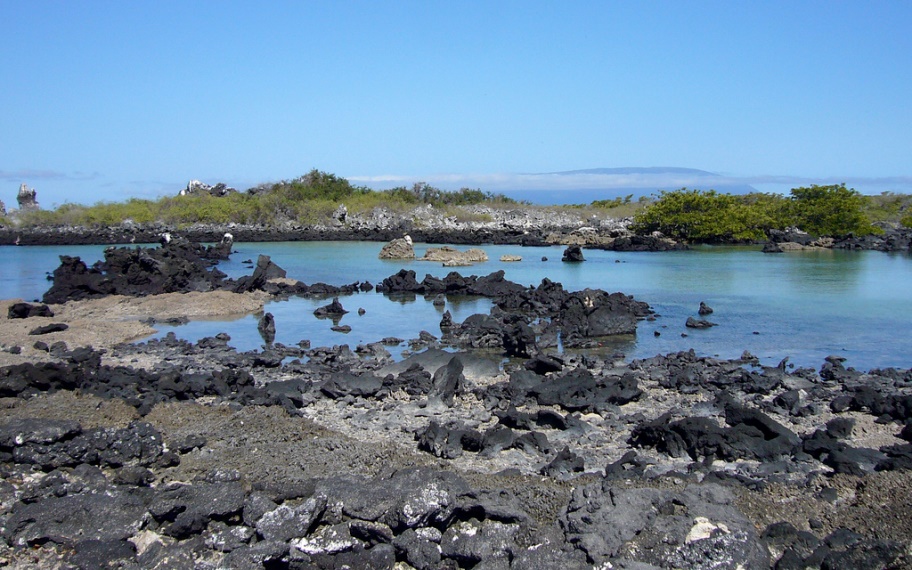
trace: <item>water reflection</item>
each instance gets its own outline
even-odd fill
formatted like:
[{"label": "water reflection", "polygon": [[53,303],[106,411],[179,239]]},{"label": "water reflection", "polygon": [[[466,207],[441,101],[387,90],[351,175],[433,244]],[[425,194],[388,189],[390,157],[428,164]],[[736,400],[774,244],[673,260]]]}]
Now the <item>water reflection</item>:
[{"label": "water reflection", "polygon": [[[325,304],[325,300],[295,297],[266,304],[265,310],[274,315],[276,331],[275,341],[287,345],[295,345],[305,340],[315,347],[343,344],[355,345],[376,342],[389,337],[408,339],[415,338],[422,329],[440,337],[439,325],[441,309],[450,311],[455,321],[460,322],[472,314],[489,312],[491,301],[483,298],[459,298],[450,296],[444,308],[435,307],[432,301],[411,294],[388,296],[370,292],[338,297],[348,313],[337,318],[319,319],[312,312]],[[196,323],[175,327],[163,325],[156,326],[159,332],[151,338],[159,338],[173,331],[178,337],[193,341],[222,331],[232,336],[229,345],[243,351],[257,349],[263,345],[257,328],[258,316],[250,315],[237,320],[209,322],[202,326]],[[351,326],[351,332],[332,331],[330,324]]]},{"label": "water reflection", "polygon": [[843,294],[857,291],[865,264],[865,260],[870,252],[850,252],[827,250],[811,251],[790,252],[782,254],[771,254],[778,263],[774,266],[779,277],[786,281],[792,294],[809,296]]}]

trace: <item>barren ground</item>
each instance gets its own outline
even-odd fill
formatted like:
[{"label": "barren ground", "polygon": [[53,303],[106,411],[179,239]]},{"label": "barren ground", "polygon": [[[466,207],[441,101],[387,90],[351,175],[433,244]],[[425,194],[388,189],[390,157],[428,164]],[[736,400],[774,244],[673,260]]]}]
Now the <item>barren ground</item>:
[{"label": "barren ground", "polygon": [[[266,297],[264,293],[237,294],[225,291],[173,293],[143,297],[109,296],[104,298],[69,302],[58,305],[50,305],[54,318],[7,319],[8,307],[22,299],[0,300],[0,347],[21,347],[21,354],[12,354],[6,350],[0,351],[0,366],[48,360],[48,352],[33,347],[40,340],[49,346],[58,341],[65,342],[69,348],[91,346],[97,349],[109,348],[119,343],[137,340],[155,333],[155,327],[141,321],[148,319],[163,320],[185,318],[196,319],[242,315],[263,310]],[[53,323],[65,323],[69,328],[64,331],[38,335],[29,334],[35,327]]]}]

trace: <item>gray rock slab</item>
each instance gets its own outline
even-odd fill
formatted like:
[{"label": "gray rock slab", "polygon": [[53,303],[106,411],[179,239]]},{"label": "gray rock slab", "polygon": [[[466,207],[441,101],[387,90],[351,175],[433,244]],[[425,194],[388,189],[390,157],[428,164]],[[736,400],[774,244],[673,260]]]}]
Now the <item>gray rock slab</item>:
[{"label": "gray rock slab", "polygon": [[769,566],[769,556],[751,522],[733,506],[734,496],[730,490],[715,484],[693,485],[680,491],[674,491],[644,488],[632,489],[616,487],[606,482],[580,487],[574,490],[571,501],[561,520],[568,541],[578,546],[597,564],[616,558],[628,558],[662,567],[715,568],[765,568]]},{"label": "gray rock slab", "polygon": [[465,352],[455,353],[439,349],[429,349],[420,353],[411,356],[399,362],[393,363],[378,370],[376,374],[381,377],[391,374],[398,375],[414,364],[418,364],[423,369],[433,376],[440,368],[448,364],[454,355],[458,354],[463,364],[463,375],[469,380],[473,381],[479,378],[495,376],[500,373],[500,363],[494,359]]},{"label": "gray rock slab", "polygon": [[69,420],[19,418],[0,425],[0,447],[10,448],[30,443],[43,445],[56,442],[75,435],[82,431],[78,422]]},{"label": "gray rock slab", "polygon": [[87,540],[125,540],[140,530],[146,510],[146,505],[139,495],[111,489],[104,493],[89,493],[50,498],[31,504],[17,504],[2,528],[2,534],[15,546],[27,546],[47,542],[68,545]]}]

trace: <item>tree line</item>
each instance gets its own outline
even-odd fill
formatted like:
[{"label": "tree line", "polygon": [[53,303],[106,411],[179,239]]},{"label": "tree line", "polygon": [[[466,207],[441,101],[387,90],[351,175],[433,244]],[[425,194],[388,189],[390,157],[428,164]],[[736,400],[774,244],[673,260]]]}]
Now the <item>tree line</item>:
[{"label": "tree line", "polygon": [[872,222],[898,219],[907,227],[912,227],[912,211],[909,207],[910,197],[887,193],[878,197],[864,196],[843,184],[822,186],[814,185],[792,189],[789,196],[767,193],[753,193],[742,195],[721,194],[712,190],[706,191],[686,189],[662,192],[650,203],[634,215],[633,230],[644,235],[657,231],[673,239],[713,243],[764,241],[771,230],[783,230],[797,228],[813,235],[840,238],[884,233],[882,229]]}]

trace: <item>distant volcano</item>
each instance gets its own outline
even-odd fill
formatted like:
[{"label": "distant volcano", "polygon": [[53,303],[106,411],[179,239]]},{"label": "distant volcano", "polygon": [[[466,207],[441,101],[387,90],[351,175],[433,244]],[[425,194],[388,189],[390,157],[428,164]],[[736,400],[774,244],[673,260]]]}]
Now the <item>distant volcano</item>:
[{"label": "distant volcano", "polygon": [[684,187],[691,189],[714,190],[721,193],[738,194],[757,192],[755,188],[731,178],[703,170],[677,167],[623,167],[619,168],[599,168],[521,175],[519,185],[524,178],[530,182],[527,188],[499,190],[505,195],[515,199],[524,200],[537,204],[587,204],[593,201],[633,195],[633,199],[657,193],[662,190],[674,190]]}]

